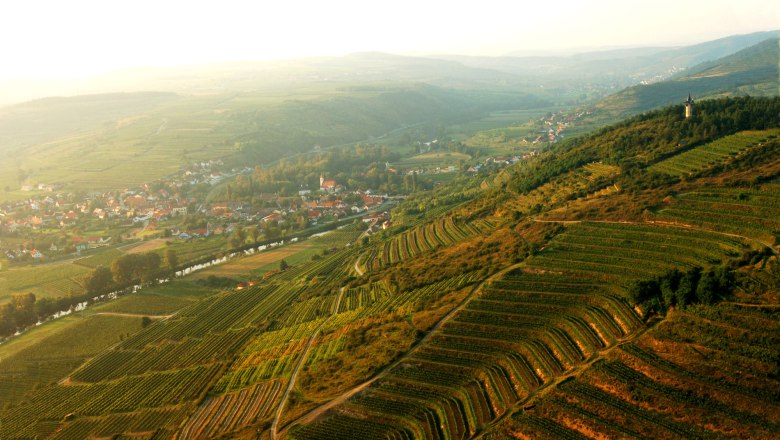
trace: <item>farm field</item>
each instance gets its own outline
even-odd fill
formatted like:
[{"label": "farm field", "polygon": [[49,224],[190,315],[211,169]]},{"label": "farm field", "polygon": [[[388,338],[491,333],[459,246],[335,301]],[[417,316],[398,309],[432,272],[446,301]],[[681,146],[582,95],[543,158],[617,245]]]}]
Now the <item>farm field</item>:
[{"label": "farm field", "polygon": [[68,373],[90,357],[111,346],[118,343],[124,338],[142,329],[141,317],[105,316],[91,314],[85,316],[81,315],[64,318],[59,322],[52,324],[52,329],[46,328],[32,330],[28,340],[33,342],[22,347],[11,344],[0,346],[0,407],[19,403],[27,399],[34,389],[51,385],[66,377]]},{"label": "farm field", "polygon": [[66,262],[37,265],[10,268],[6,270],[0,271],[0,303],[7,302],[13,294],[32,293],[39,297],[47,297],[52,298],[68,296],[71,291],[77,292],[81,290],[80,280],[90,269],[89,267]]},{"label": "farm field", "polygon": [[443,168],[452,165],[457,167],[460,161],[466,161],[471,159],[470,155],[454,152],[431,152],[410,157],[403,160],[394,165],[404,168],[424,168],[441,167]]},{"label": "farm field", "polygon": [[528,262],[529,267],[541,270],[552,270],[607,281],[617,285],[627,286],[632,280],[644,279],[661,274],[673,268],[686,268],[718,265],[728,259],[739,255],[752,247],[747,241],[711,232],[647,224],[591,223],[583,222],[571,226],[554,240],[541,252]]},{"label": "farm field", "polygon": [[361,258],[359,264],[369,269],[378,269],[413,257],[423,252],[429,251],[438,247],[450,245],[456,242],[490,229],[490,223],[485,221],[470,223],[457,223],[450,216],[430,223],[417,226],[384,243],[380,246],[376,246]]},{"label": "farm field", "polygon": [[169,283],[145,289],[135,294],[130,294],[94,307],[94,311],[98,313],[106,313],[129,314],[155,316],[165,316],[176,312],[184,307],[200,300],[215,293],[213,289],[182,280],[175,280]]},{"label": "farm field", "polygon": [[772,183],[753,188],[724,188],[710,187],[677,195],[659,210],[657,219],[697,226],[707,229],[751,237],[773,244],[777,231],[780,231],[780,184]]},{"label": "farm field", "polygon": [[679,176],[699,171],[740,153],[755,146],[760,145],[770,138],[776,138],[780,133],[779,129],[761,131],[746,131],[721,138],[713,142],[696,147],[650,166],[648,170]]},{"label": "farm field", "polygon": [[[352,269],[344,259],[355,253],[348,248],[299,267],[294,267],[283,274],[292,282],[265,282],[261,286],[241,291],[218,291],[197,285],[191,277],[141,291],[95,307],[81,314],[42,327],[42,341],[67,346],[62,340],[86,329],[64,324],[86,313],[86,317],[77,318],[111,329],[103,322],[132,323],[135,327],[121,327],[121,333],[88,331],[104,338],[84,346],[85,352],[70,353],[63,357],[39,345],[20,346],[16,340],[0,347],[4,352],[0,372],[11,366],[31,372],[45,363],[50,365],[37,376],[20,376],[35,383],[17,383],[11,370],[2,385],[8,389],[7,399],[24,398],[27,404],[0,411],[0,436],[69,438],[134,433],[139,436],[149,429],[171,434],[182,428],[182,436],[200,438],[203,434],[243,428],[267,421],[278,403],[293,367],[303,353],[305,342],[335,307],[336,289],[331,283]],[[332,246],[361,232],[347,228],[296,246],[291,251],[300,251],[312,245]],[[52,352],[58,362],[29,355]],[[142,330],[141,323],[144,316],[155,318]],[[15,360],[30,357],[29,366],[25,367]],[[308,300],[298,297],[313,294],[317,296]],[[64,418],[69,413],[78,414],[75,418]],[[60,403],[52,407],[52,398]],[[329,296],[332,302],[322,301]]]},{"label": "farm field", "polygon": [[75,264],[93,269],[98,266],[110,267],[114,259],[115,259],[125,254],[121,250],[114,248],[110,248],[101,250],[94,254],[87,257],[78,258],[72,262]]},{"label": "farm field", "polygon": [[143,242],[122,247],[123,251],[129,254],[138,253],[144,253],[154,251],[165,246],[167,241],[170,241],[163,238],[160,238],[143,241]]},{"label": "farm field", "polygon": [[780,390],[777,380],[760,379],[776,369],[774,360],[778,357],[777,320],[773,318],[776,308],[765,303],[766,308],[723,304],[710,308],[697,307],[684,311],[677,311],[668,319],[635,341],[620,346],[579,376],[570,379],[523,411],[514,414],[487,438],[499,438],[505,435],[539,438],[580,438],[601,435],[609,437],[698,438],[717,438],[736,435],[752,438],[773,438],[780,427],[780,407],[775,397]]},{"label": "farm field", "polygon": [[252,255],[244,256],[232,259],[225,263],[194,273],[191,279],[204,279],[210,276],[229,277],[227,278],[242,279],[251,275],[262,275],[261,269],[270,265],[275,267],[268,270],[278,270],[279,266],[279,262],[283,259],[287,259],[296,254],[304,252],[312,246],[309,242],[304,242],[284,245],[281,247],[259,252]]}]

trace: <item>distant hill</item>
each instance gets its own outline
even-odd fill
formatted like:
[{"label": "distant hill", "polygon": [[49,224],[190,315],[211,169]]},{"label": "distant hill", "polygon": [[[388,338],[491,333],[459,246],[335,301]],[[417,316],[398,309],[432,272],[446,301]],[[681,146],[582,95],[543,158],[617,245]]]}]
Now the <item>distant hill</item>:
[{"label": "distant hill", "polygon": [[727,56],[770,38],[777,38],[780,31],[768,31],[727,37],[694,45],[675,48],[664,48],[654,47],[587,52],[564,57],[558,56],[526,56],[486,57],[440,56],[438,58],[460,62],[467,66],[496,70],[535,79],[547,85],[556,84],[564,86],[568,83],[586,78],[597,83],[617,84],[623,87],[635,84],[642,80],[651,80],[661,76],[669,76],[678,69],[684,69],[704,62],[711,61]]},{"label": "distant hill", "polygon": [[669,80],[647,85],[639,85],[628,88],[601,101],[596,107],[615,116],[623,116],[637,113],[680,101],[690,93],[697,99],[719,96],[749,95],[758,96],[776,96],[780,87],[778,63],[780,59],[780,48],[777,37],[773,37],[733,54],[714,61],[699,64],[689,69],[686,73]]},{"label": "distant hill", "polygon": [[10,147],[49,140],[75,132],[93,129],[107,123],[112,123],[120,118],[149,111],[159,105],[173,101],[178,97],[174,93],[154,92],[140,92],[136,93],[119,93],[88,95],[73,97],[53,97],[40,99],[8,107],[0,107],[0,153]]},{"label": "distant hill", "polygon": [[[120,188],[155,180],[177,171],[180,166],[194,161],[220,158],[232,165],[258,164],[310,151],[316,146],[325,148],[342,144],[369,141],[408,127],[424,132],[451,124],[478,119],[493,111],[547,107],[548,102],[528,94],[490,90],[470,91],[402,81],[380,80],[390,67],[385,56],[360,56],[364,69],[360,76],[376,80],[347,80],[294,83],[287,88],[277,86],[264,90],[253,90],[249,83],[241,85],[243,92],[205,93],[201,95],[180,95],[172,93],[126,93],[43,99],[0,109],[0,188],[8,188],[4,197],[21,198],[28,194],[14,191],[24,181],[62,184],[65,189],[99,190]],[[329,64],[319,75],[336,76],[335,65]],[[436,63],[423,63],[431,78],[436,74]],[[252,81],[248,74],[235,81]],[[350,69],[343,69],[340,74],[347,75]]]}]

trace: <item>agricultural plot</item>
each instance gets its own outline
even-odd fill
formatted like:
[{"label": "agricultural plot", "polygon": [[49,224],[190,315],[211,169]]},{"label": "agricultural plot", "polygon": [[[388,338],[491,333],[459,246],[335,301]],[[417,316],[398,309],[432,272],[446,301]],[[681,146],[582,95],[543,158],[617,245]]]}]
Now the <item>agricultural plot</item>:
[{"label": "agricultural plot", "polygon": [[[27,404],[12,406],[0,412],[0,437],[9,438],[12,434],[23,438],[45,435],[55,432],[69,435],[102,433],[106,435],[138,433],[136,422],[119,422],[121,414],[149,413],[155,410],[160,417],[151,431],[159,429],[171,436],[173,427],[178,427],[186,415],[190,414],[209,389],[220,390],[214,387],[240,353],[253,342],[274,317],[282,314],[300,290],[271,285],[210,296],[180,310],[174,317],[153,322],[142,331],[130,336],[83,364],[64,382],[53,384],[84,360],[83,356],[57,371],[56,378],[49,379],[37,390],[24,394]],[[258,372],[248,384],[240,387],[236,384],[248,382],[225,379],[224,391],[239,391],[222,399],[220,404],[235,408],[248,401],[253,407],[243,407],[243,416],[227,423],[248,423],[268,412],[261,403],[274,393],[271,389],[240,392],[241,388],[251,387],[260,382],[257,378],[266,377],[272,368],[266,361],[263,372]],[[118,319],[112,315],[96,315],[94,319]],[[281,366],[273,369],[283,375],[290,372]],[[132,317],[133,322],[140,327],[141,317]],[[69,413],[79,414],[76,418],[63,419]],[[87,334],[103,334],[94,330]],[[208,429],[196,425],[196,429]],[[256,364],[264,363],[255,359]]]},{"label": "agricultural plot", "polygon": [[69,317],[61,324],[64,328],[53,334],[44,334],[32,344],[18,351],[4,350],[0,352],[0,406],[16,403],[21,401],[36,388],[52,384],[62,379],[86,359],[119,342],[124,336],[141,330],[141,317],[106,316],[93,315],[86,317]]},{"label": "agricultural plot", "polygon": [[[542,252],[528,260],[525,267],[492,282],[430,337],[428,341],[406,357],[375,384],[309,425],[296,427],[289,432],[293,438],[331,438],[335,432],[364,432],[386,438],[461,438],[474,436],[494,420],[509,412],[540,388],[547,385],[644,328],[643,322],[623,298],[620,286],[633,280],[661,274],[669,269],[716,264],[731,255],[736,255],[747,246],[740,240],[712,233],[646,225],[585,223],[574,225],[551,241]],[[551,421],[535,418],[528,425],[546,427],[563,437],[577,438],[566,426],[552,427]],[[674,433],[685,436],[702,434],[700,430],[685,430],[681,424],[671,425]]]},{"label": "agricultural plot", "polygon": [[409,355],[378,382],[312,424],[291,429],[292,438],[330,438],[338,432],[366,432],[378,438],[460,438],[472,436],[535,390],[590,358],[596,352],[610,346],[644,326],[634,312],[620,297],[607,294],[603,284],[595,281],[585,282],[576,277],[539,274],[517,271],[492,284],[431,336],[430,340]]},{"label": "agricultural plot", "polygon": [[106,249],[100,250],[92,255],[74,260],[74,264],[84,266],[90,268],[95,268],[99,266],[110,267],[113,261],[124,254],[122,251],[115,248],[110,248]]},{"label": "agricultural plot", "polygon": [[470,156],[466,154],[454,152],[430,152],[407,158],[394,165],[404,168],[420,168],[445,167],[450,165],[457,166],[460,162],[470,160]]},{"label": "agricultural plot", "polygon": [[566,232],[558,236],[540,253],[529,261],[528,266],[540,270],[574,274],[592,279],[626,285],[632,280],[648,278],[659,275],[673,268],[688,268],[716,265],[730,257],[739,255],[750,246],[741,239],[710,232],[642,224],[581,223],[570,227]]},{"label": "agricultural plot", "polygon": [[157,238],[136,243],[126,246],[122,246],[122,250],[127,253],[131,254],[138,253],[144,253],[154,251],[165,246],[168,240],[163,238]]},{"label": "agricultural plot", "polygon": [[[91,319],[135,322],[133,329],[99,331],[85,328],[78,331],[113,338],[94,351],[62,354],[50,349],[48,358],[29,355],[38,345],[20,346],[15,339],[2,354],[0,372],[4,402],[0,411],[0,438],[76,438],[124,436],[145,438],[154,433],[164,439],[176,435],[182,438],[202,438],[267,423],[279,403],[293,368],[297,365],[312,335],[337,309],[335,302],[343,278],[351,272],[359,247],[337,248],[355,240],[363,230],[353,225],[291,246],[287,251],[305,255],[307,260],[250,288],[217,292],[182,278],[91,308]],[[336,332],[317,340],[310,359],[316,361],[331,357],[343,348]],[[251,256],[230,261],[241,267],[216,267],[236,275],[264,263]],[[208,251],[216,242],[220,247],[224,240],[218,238],[194,242],[193,256]],[[158,317],[141,330],[142,316]],[[88,270],[87,265],[67,265],[80,271]],[[69,338],[70,333],[61,331],[50,334]],[[73,345],[60,341],[59,349]],[[306,253],[314,249],[317,259]],[[409,292],[407,300],[420,292]],[[355,304],[362,310],[368,304]],[[38,377],[28,374],[38,370]]]},{"label": "agricultural plot", "polygon": [[411,258],[421,253],[426,252],[441,246],[447,246],[485,231],[479,228],[487,227],[486,223],[457,223],[450,217],[446,217],[427,224],[418,226],[382,243],[382,245],[374,248],[361,257],[361,265],[368,269],[374,270]]},{"label": "agricultural plot", "polygon": [[775,235],[780,229],[780,184],[767,184],[757,188],[709,188],[678,195],[667,206],[660,210],[657,217],[662,220],[670,221],[712,230],[752,237],[772,243]]},{"label": "agricultural plot", "polygon": [[647,170],[678,176],[689,174],[705,169],[730,157],[734,156],[750,148],[762,144],[768,137],[775,137],[780,133],[779,129],[760,131],[745,131],[721,138],[715,141],[691,149],[650,166]]},{"label": "agricultural plot", "polygon": [[179,241],[175,241],[163,248],[158,248],[157,251],[162,256],[166,249],[170,249],[176,252],[180,264],[184,264],[207,256],[216,255],[225,248],[227,241],[226,237],[222,236],[212,236],[205,239],[197,239],[185,242]]},{"label": "agricultural plot", "polygon": [[558,177],[525,194],[517,195],[507,203],[507,208],[525,214],[533,213],[537,206],[546,205],[553,206],[578,197],[585,196],[594,189],[594,185],[598,186],[599,181],[611,179],[620,172],[619,167],[596,162],[592,162]]},{"label": "agricultural plot", "polygon": [[237,279],[244,278],[262,268],[270,265],[275,270],[279,268],[278,264],[282,259],[286,259],[296,254],[304,251],[311,247],[309,243],[304,242],[291,244],[265,251],[255,253],[255,254],[238,258],[234,258],[225,263],[197,272],[193,275],[192,279],[204,279],[210,276],[227,277]]},{"label": "agricultural plot", "polygon": [[579,377],[562,383],[554,392],[537,402],[533,409],[514,414],[501,430],[515,435],[537,438],[579,438],[595,436],[657,438],[721,438],[725,435],[752,438],[774,438],[780,427],[780,406],[777,401],[780,385],[776,379],[766,379],[766,373],[776,370],[776,358],[780,356],[777,320],[772,317],[774,308],[749,307],[721,304],[713,307],[697,307],[680,312],[633,343],[623,345]]},{"label": "agricultural plot", "polygon": [[270,381],[238,391],[209,398],[202,403],[180,431],[178,438],[185,439],[191,439],[212,438],[224,432],[230,432],[244,426],[252,424],[267,417],[275,406],[281,394],[282,387],[280,381]]},{"label": "agricultural plot", "polygon": [[68,296],[72,292],[78,292],[82,290],[80,283],[81,278],[91,270],[87,267],[68,263],[54,263],[43,266],[29,266],[13,268],[0,272],[0,302],[6,302],[13,294],[32,293],[39,297],[48,297],[52,298]]}]

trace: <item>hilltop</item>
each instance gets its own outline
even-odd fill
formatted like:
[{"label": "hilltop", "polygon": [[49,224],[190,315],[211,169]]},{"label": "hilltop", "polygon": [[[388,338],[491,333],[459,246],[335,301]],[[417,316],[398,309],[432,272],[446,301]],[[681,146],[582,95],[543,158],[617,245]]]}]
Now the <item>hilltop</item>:
[{"label": "hilltop", "polygon": [[777,96],[780,87],[779,78],[780,45],[777,35],[761,42],[724,57],[692,66],[684,72],[668,80],[645,85],[637,85],[610,96],[596,104],[596,108],[614,116],[624,116],[638,113],[673,103],[690,92],[698,99],[704,99],[722,96]]},{"label": "hilltop", "polygon": [[[679,105],[645,113],[589,134],[556,143],[546,151],[501,169],[493,165],[411,194],[390,212],[385,227],[356,222],[331,233],[267,251],[250,244],[229,261],[93,308],[0,346],[1,436],[68,438],[121,435],[149,438],[259,437],[340,438],[347,432],[363,438],[458,438],[487,437],[579,438],[592,435],[646,437],[770,437],[778,431],[777,382],[778,241],[780,186],[780,99],[746,97],[700,101],[695,118],[686,120]],[[97,328],[104,330],[70,353],[63,342]],[[266,278],[233,287],[230,276],[262,270]],[[270,179],[275,169],[255,174]],[[277,262],[278,272],[261,269]]]}]

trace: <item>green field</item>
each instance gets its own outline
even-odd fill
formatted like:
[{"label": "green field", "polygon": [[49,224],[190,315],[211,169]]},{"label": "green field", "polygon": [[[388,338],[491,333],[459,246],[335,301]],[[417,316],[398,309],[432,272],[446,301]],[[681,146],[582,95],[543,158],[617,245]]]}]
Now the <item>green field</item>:
[{"label": "green field", "polygon": [[33,293],[38,297],[45,297],[54,298],[67,296],[72,292],[81,292],[80,280],[90,269],[85,266],[78,265],[68,262],[50,264],[15,267],[0,271],[0,302],[8,301],[13,294]]},{"label": "green field", "polygon": [[767,130],[765,131],[748,131],[725,137],[712,142],[694,148],[652,165],[649,170],[674,175],[684,175],[696,172],[721,162],[748,149],[763,143],[768,139],[776,137],[780,134],[780,130]]},{"label": "green field", "polygon": [[55,323],[49,324],[40,329],[35,329],[25,336],[26,341],[19,343],[15,341],[0,345],[0,405],[15,404],[26,400],[35,389],[46,386],[50,386],[65,378],[67,374],[87,359],[117,343],[129,335],[141,330],[141,317],[107,316],[89,314],[63,318]]},{"label": "green field", "polygon": [[663,220],[700,227],[712,230],[755,238],[771,245],[780,229],[780,184],[767,184],[757,188],[709,188],[681,194],[660,210],[657,217]]}]

